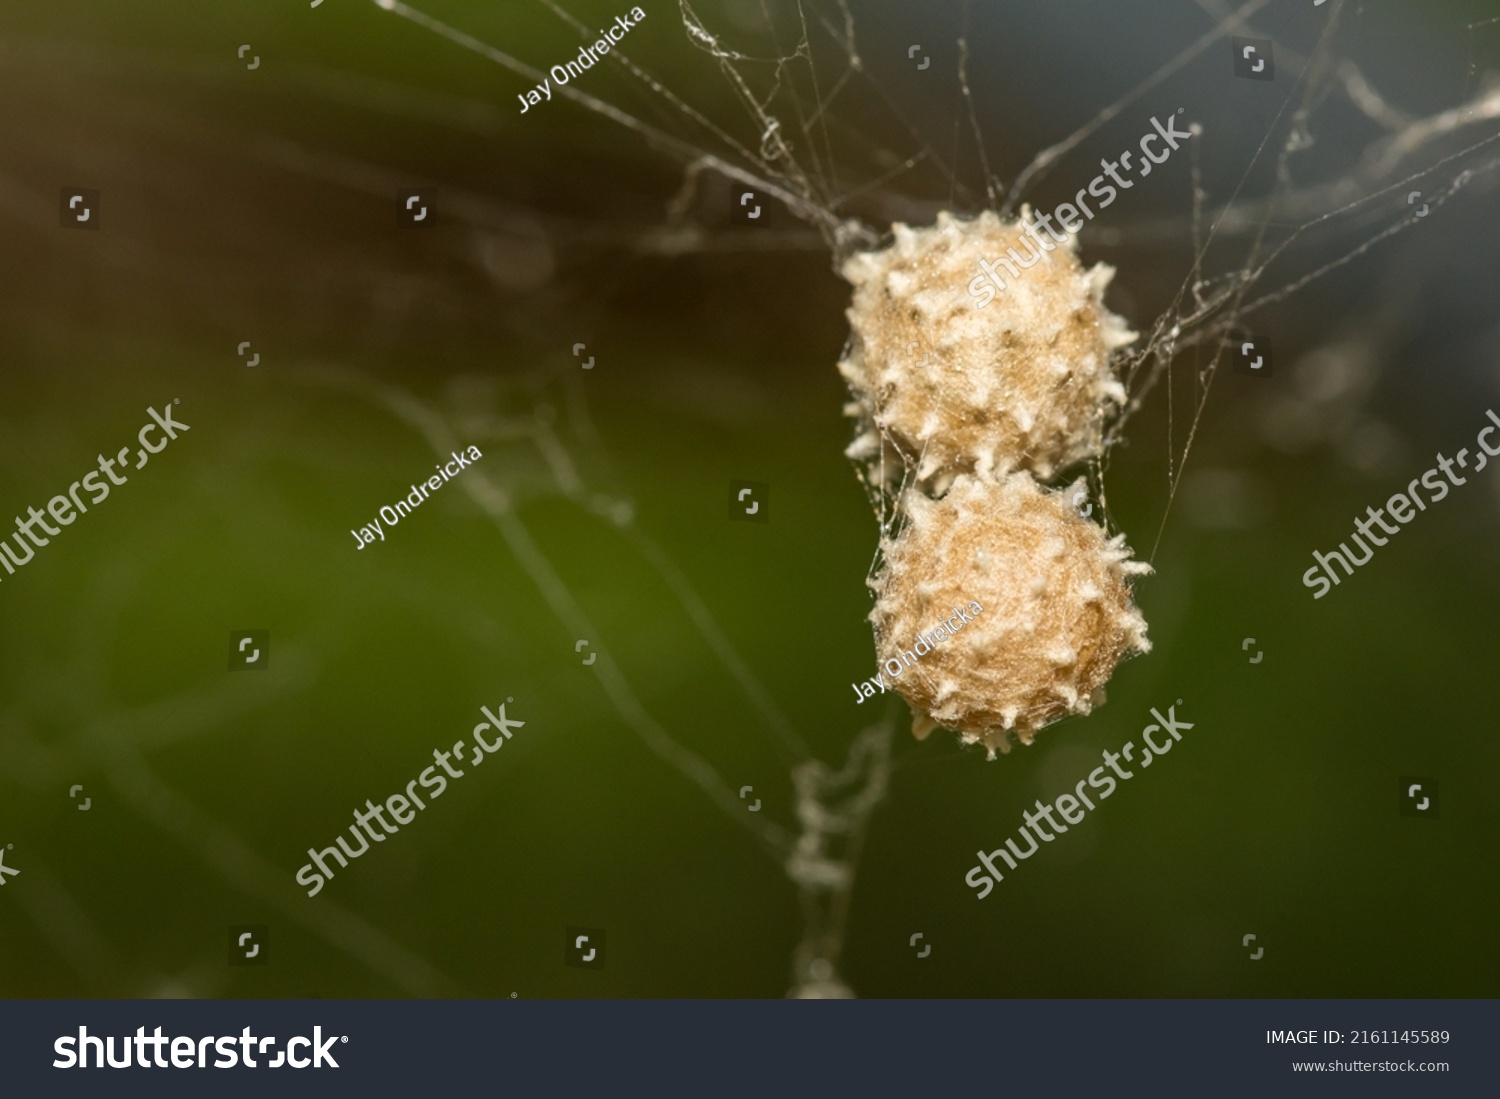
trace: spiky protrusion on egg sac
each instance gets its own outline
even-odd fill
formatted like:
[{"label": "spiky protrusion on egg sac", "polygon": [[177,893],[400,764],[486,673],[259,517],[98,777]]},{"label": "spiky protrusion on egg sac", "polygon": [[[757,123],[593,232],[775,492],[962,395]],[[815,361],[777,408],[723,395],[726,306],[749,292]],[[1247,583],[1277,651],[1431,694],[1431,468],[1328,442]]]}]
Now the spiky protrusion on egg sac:
[{"label": "spiky protrusion on egg sac", "polygon": [[[1064,716],[1089,713],[1118,662],[1132,652],[1149,652],[1145,622],[1133,602],[1127,577],[1151,571],[1148,565],[1132,560],[1122,534],[1112,537],[1070,506],[1070,492],[1044,489],[1025,473],[997,479],[961,474],[940,500],[909,492],[903,501],[908,517],[899,535],[883,542],[884,565],[870,584],[878,597],[870,618],[875,627],[877,654],[888,684],[903,696],[914,712],[913,732],[922,739],[937,725],[958,730],[965,743],[983,742],[991,756],[1008,750],[1010,735],[1028,745],[1037,729]],[[967,610],[973,621],[949,624],[959,607]],[[919,635],[926,639],[926,653],[918,652]]]},{"label": "spiky protrusion on egg sac", "polygon": [[[855,289],[848,315],[853,339],[839,368],[855,395],[846,411],[860,419],[860,433],[847,452],[855,461],[877,462],[887,440],[914,462],[916,479],[938,494],[962,471],[998,476],[1023,468],[1045,482],[1066,466],[1101,453],[1104,418],[1126,396],[1110,365],[1112,352],[1136,339],[1123,320],[1103,306],[1102,296],[1115,271],[1103,263],[1086,270],[1076,257],[1076,237],[1066,233],[1061,244],[1039,229],[1027,234],[1028,210],[1019,221],[1005,221],[990,211],[966,221],[941,212],[934,227],[918,230],[896,223],[889,248],[854,254],[841,269]],[[997,270],[1007,286],[988,299],[970,292],[971,285],[985,286],[981,259]],[[1032,266],[1011,277],[1011,251]]]}]

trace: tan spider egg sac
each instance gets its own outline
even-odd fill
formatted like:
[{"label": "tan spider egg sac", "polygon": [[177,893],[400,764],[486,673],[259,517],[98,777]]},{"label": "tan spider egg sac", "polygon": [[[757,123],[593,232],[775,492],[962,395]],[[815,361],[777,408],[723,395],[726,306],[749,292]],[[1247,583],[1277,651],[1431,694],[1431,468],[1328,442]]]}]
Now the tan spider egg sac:
[{"label": "tan spider egg sac", "polygon": [[[1132,603],[1126,577],[1150,568],[1131,559],[1122,534],[1109,539],[1101,527],[1080,516],[1070,503],[1071,493],[1045,489],[1023,472],[998,480],[962,474],[939,501],[915,493],[906,498],[906,525],[901,535],[886,545],[874,612],[877,654],[889,680],[915,710],[914,733],[922,739],[938,724],[959,731],[965,743],[983,742],[990,754],[1008,750],[1008,733],[1029,744],[1036,730],[1070,713],[1089,713],[1122,655],[1147,649],[1146,624]],[[983,610],[913,661],[915,640],[971,601]]]},{"label": "tan spider egg sac", "polygon": [[[957,730],[965,743],[984,743],[990,759],[1064,715],[1089,713],[1121,658],[1149,650],[1145,621],[1133,604],[1128,578],[1151,569],[1131,559],[1122,535],[1111,536],[1072,506],[1083,482],[1063,492],[1042,484],[1070,465],[1102,454],[1104,420],[1126,399],[1110,359],[1136,336],[1101,301],[1113,270],[1102,264],[1086,271],[1077,259],[1075,238],[1035,252],[1034,265],[1015,276],[998,260],[1023,240],[1026,221],[1006,222],[989,212],[967,222],[942,212],[930,230],[895,224],[890,248],[854,255],[841,269],[853,286],[850,350],[839,367],[855,397],[845,411],[859,419],[860,433],[847,452],[882,489],[902,483],[896,502],[899,534],[882,538],[882,566],[871,582],[877,601],[870,615],[883,675],[911,706],[919,739],[939,725]],[[985,259],[1006,284],[981,305],[969,290]],[[967,621],[948,618],[972,603],[982,608]]]},{"label": "tan spider egg sac", "polygon": [[[1001,475],[1019,467],[1046,481],[1062,468],[1101,453],[1104,408],[1123,403],[1125,392],[1111,370],[1110,353],[1136,339],[1123,320],[1103,306],[1102,295],[1115,272],[1101,263],[1086,271],[1076,257],[1076,238],[1068,234],[1059,246],[1041,232],[1035,236],[1051,248],[1015,279],[998,262],[1012,248],[1024,256],[1030,248],[1021,222],[1005,222],[989,211],[968,222],[940,212],[935,228],[915,229],[896,223],[891,248],[853,255],[841,271],[855,289],[848,315],[853,336],[849,353],[839,368],[856,397],[851,412],[861,418],[864,430],[847,451],[857,461],[879,456],[882,432],[916,463],[915,477],[940,493],[959,471]],[[981,273],[980,260],[994,264],[1008,285],[981,308],[966,289]]]}]

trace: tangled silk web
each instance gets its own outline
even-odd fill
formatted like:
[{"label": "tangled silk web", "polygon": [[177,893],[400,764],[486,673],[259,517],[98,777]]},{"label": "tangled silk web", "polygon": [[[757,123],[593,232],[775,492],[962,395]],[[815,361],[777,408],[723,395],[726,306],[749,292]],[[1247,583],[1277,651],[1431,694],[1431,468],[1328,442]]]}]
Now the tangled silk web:
[{"label": "tangled silk web", "polygon": [[[1139,232],[1192,239],[1167,307],[1136,336],[1102,304],[1109,269],[1080,264],[1076,239],[1054,251],[983,315],[962,291],[970,258],[1016,227],[1016,212],[1049,173],[1175,76],[1227,55],[1231,35],[1266,36],[1275,0],[1184,0],[1181,14],[1204,28],[1184,49],[1156,57],[1144,79],[1032,158],[1006,186],[993,171],[983,135],[1002,120],[982,116],[971,90],[968,5],[946,79],[958,105],[939,139],[912,123],[866,62],[862,29],[846,0],[727,0],[706,20],[689,0],[677,0],[684,42],[720,73],[744,114],[722,119],[636,62],[631,41],[611,50],[603,63],[661,108],[651,118],[613,103],[597,81],[555,87],[554,95],[625,127],[683,166],[684,181],[663,222],[640,228],[636,248],[671,254],[707,247],[711,231],[691,215],[702,179],[713,174],[778,202],[807,224],[854,287],[851,341],[842,362],[859,428],[851,450],[882,531],[872,576],[877,653],[903,668],[896,684],[914,709],[918,736],[942,724],[995,752],[1067,713],[1086,712],[1121,657],[1146,648],[1144,623],[1131,602],[1128,577],[1146,571],[1110,529],[1103,487],[1110,450],[1155,386],[1165,377],[1171,460],[1158,542],[1230,334],[1244,320],[1417,223],[1400,201],[1414,188],[1435,209],[1496,168],[1500,87],[1474,43],[1492,20],[1470,26],[1470,67],[1462,101],[1424,118],[1389,104],[1349,54],[1345,27],[1363,14],[1345,0],[1319,5],[1307,55],[1278,40],[1279,107],[1234,181],[1209,192],[1193,141],[1189,213]],[[601,658],[602,683],[628,726],[779,858],[802,898],[806,928],[794,955],[795,996],[850,995],[837,969],[866,822],[889,782],[890,726],[881,724],[859,733],[842,768],[812,759],[665,556],[617,516],[676,590],[716,652],[756,702],[773,740],[795,759],[796,835],[760,818],[751,826],[715,769],[653,722],[616,669]],[[496,485],[476,494],[563,621],[578,624],[583,614]],[[374,3],[539,85],[543,70],[399,0]],[[1173,368],[1187,371],[1196,398],[1180,445],[1172,441]],[[1318,160],[1322,134],[1363,134],[1353,163]],[[982,608],[963,632],[932,638],[948,607]],[[588,44],[594,25],[551,0],[539,1]],[[399,401],[441,450],[446,434],[432,415]],[[1094,519],[1076,509],[1086,481],[1100,505]],[[1137,227],[1090,229],[1118,243]],[[567,468],[558,483],[580,497],[585,489]],[[1270,180],[1249,186],[1257,165]]]}]

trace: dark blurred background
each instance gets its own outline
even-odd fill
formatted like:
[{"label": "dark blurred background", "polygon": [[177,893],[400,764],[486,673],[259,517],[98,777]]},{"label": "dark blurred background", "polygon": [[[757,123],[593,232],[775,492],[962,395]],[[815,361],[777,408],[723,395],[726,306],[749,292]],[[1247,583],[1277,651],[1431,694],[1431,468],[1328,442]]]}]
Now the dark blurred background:
[{"label": "dark blurred background", "polygon": [[[688,167],[696,150],[765,176],[763,133],[717,60],[692,41],[676,4],[653,2],[622,48],[699,118],[608,64],[572,84],[653,129],[647,136],[557,96],[520,114],[525,77],[370,2],[7,2],[0,30],[0,515],[44,506],[168,403],[191,430],[0,585],[0,843],[17,875],[0,890],[0,996],[782,996],[804,920],[789,878],[752,836],[649,748],[575,643],[606,653],[645,713],[795,834],[794,791],[764,717],[703,637],[697,602],[816,755],[836,766],[871,715],[852,708],[849,684],[872,673],[866,579],[879,525],[843,451],[852,433],[837,372],[848,295],[822,232],[762,192],[753,222],[738,199],[756,187]],[[1500,399],[1499,273],[1491,117],[1434,136],[1387,165],[1388,134],[1486,97],[1500,76],[1500,26],[1489,3],[1268,3],[1234,33],[1275,39],[1276,80],[1236,79],[1227,38],[1191,53],[1232,11],[1218,2],[1053,2],[838,6],[703,0],[692,7],[776,116],[811,204],[871,228],[988,205],[976,131],[1001,194],[1034,155],[1115,105],[1122,108],[1022,196],[1049,210],[1178,106],[1204,134],[1085,229],[1082,256],[1119,268],[1109,301],[1140,330],[1191,306],[1194,164],[1203,183],[1204,279],[1221,280],[1293,237],[1244,300],[1277,292],[1366,244],[1351,261],[1240,319],[1275,346],[1272,378],[1216,372],[1198,417],[1211,345],[1188,348],[1149,394],[1103,473],[1109,520],[1157,570],[1136,589],[1156,648],[1117,671],[1106,706],[991,764],[942,731],[918,745],[898,707],[891,786],[864,839],[838,971],[867,996],[1485,996],[1497,993],[1495,734],[1500,476],[1488,470],[1430,509],[1324,600],[1300,584],[1312,554],[1348,538],[1354,519],[1472,440]],[[292,875],[369,798],[384,799],[506,697],[526,726],[503,752],[309,899]],[[1018,827],[1023,809],[1066,791],[1176,699],[1195,726],[1178,749],[978,902],[962,876]],[[433,423],[486,454],[473,471],[507,493],[530,550],[454,484],[361,552],[350,536],[435,462]],[[538,70],[576,55],[579,35],[546,5],[423,0],[420,10]],[[269,670],[227,673],[230,630],[270,630]],[[562,964],[565,925],[607,930],[606,969]],[[770,484],[770,523],[726,521],[730,480]],[[98,189],[100,230],[60,229],[59,190]],[[227,965],[230,925],[268,927],[269,965]],[[1398,813],[1401,776],[1440,781],[1440,819]],[[399,190],[434,191],[434,225],[400,225]],[[626,9],[591,0],[562,7],[592,29]],[[545,574],[598,633],[584,639],[537,578]],[[966,47],[973,120],[956,71]],[[1354,107],[1364,85],[1387,112]],[[1413,222],[1411,190],[1433,207]]]}]

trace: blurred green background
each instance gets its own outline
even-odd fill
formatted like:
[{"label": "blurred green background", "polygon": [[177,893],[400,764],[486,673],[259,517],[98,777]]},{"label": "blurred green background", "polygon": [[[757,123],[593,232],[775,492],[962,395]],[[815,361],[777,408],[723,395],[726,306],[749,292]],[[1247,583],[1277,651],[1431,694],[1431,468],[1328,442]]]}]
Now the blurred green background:
[{"label": "blurred green background", "polygon": [[[739,216],[742,186],[706,172],[686,191],[681,156],[559,98],[519,115],[523,77],[368,3],[10,3],[1,17],[0,515],[45,505],[169,401],[190,430],[0,586],[0,840],[15,876],[0,891],[0,994],[11,996],[782,996],[804,920],[788,876],[732,818],[650,750],[574,643],[605,653],[647,715],[795,835],[794,789],[764,717],[704,639],[683,582],[815,755],[836,766],[871,715],[852,708],[849,684],[872,673],[866,587],[879,524],[842,450],[852,433],[837,372],[848,295],[818,234],[767,198],[759,225]],[[918,745],[899,706],[890,785],[862,847],[838,974],[867,996],[1494,996],[1499,814],[1484,784],[1500,762],[1494,731],[1500,477],[1491,469],[1428,510],[1352,579],[1316,603],[1299,577],[1362,513],[1471,440],[1499,401],[1495,190],[1482,171],[1426,220],[1251,319],[1275,344],[1273,378],[1215,377],[1184,472],[1178,469],[1201,391],[1191,351],[1152,393],[1104,472],[1110,523],[1157,569],[1137,587],[1155,650],[1119,669],[1104,707],[991,764],[943,731]],[[822,200],[874,225],[984,207],[984,183],[954,71],[962,33],[991,170],[1004,181],[1213,28],[1195,4],[857,6],[861,71],[826,106],[827,133],[791,145]],[[1249,210],[1271,189],[1275,160],[1241,173],[1276,120],[1321,29],[1299,5],[1271,5],[1254,31],[1278,37],[1278,83],[1235,82],[1222,42],[1125,111],[1027,196],[1049,208],[1177,105],[1206,126],[1199,155],[1211,202]],[[1335,48],[1414,118],[1460,105],[1500,69],[1500,41],[1475,4],[1342,10]],[[1084,257],[1119,267],[1110,302],[1144,330],[1192,268],[1189,164],[1177,160],[1084,233]],[[368,798],[384,799],[506,697],[525,726],[508,746],[309,900],[292,875]],[[1077,827],[977,902],[963,874],[1018,827],[1023,809],[1066,791],[1176,699],[1195,730]],[[675,5],[651,3],[626,52],[750,150],[761,138],[713,59],[690,43]],[[474,469],[514,505],[508,529],[452,483],[374,546],[356,552],[350,534],[432,469],[434,424],[485,453]],[[577,36],[543,5],[418,5],[537,69],[574,55]],[[1308,235],[1250,296],[1288,284],[1405,216],[1407,189],[1438,195],[1481,150]],[[1376,193],[1360,159],[1380,131],[1334,95],[1312,114],[1293,198],[1331,181]],[[612,68],[596,67],[577,86],[696,148],[725,154],[724,141]],[[744,53],[782,56],[753,4],[703,2],[700,15]],[[56,194],[69,185],[102,191],[101,232],[60,230]],[[227,673],[230,630],[270,630],[269,671]],[[731,479],[771,484],[769,524],[725,520]],[[563,965],[566,924],[607,930],[605,970]],[[1398,815],[1399,777],[1441,781],[1439,821]],[[228,927],[267,924],[270,964],[228,966]],[[436,188],[438,224],[403,229],[394,214],[398,188]],[[597,636],[557,613],[526,560],[540,561]],[[1207,273],[1237,270],[1251,240],[1226,228]],[[1422,151],[1411,172],[1493,134],[1493,124]],[[840,12],[817,5],[810,33],[821,66]],[[819,105],[792,68],[778,104]],[[566,4],[587,26],[604,26],[621,7]],[[1315,216],[1292,199],[1266,216],[1292,226]],[[919,74],[905,54],[918,41],[935,64]]]}]

